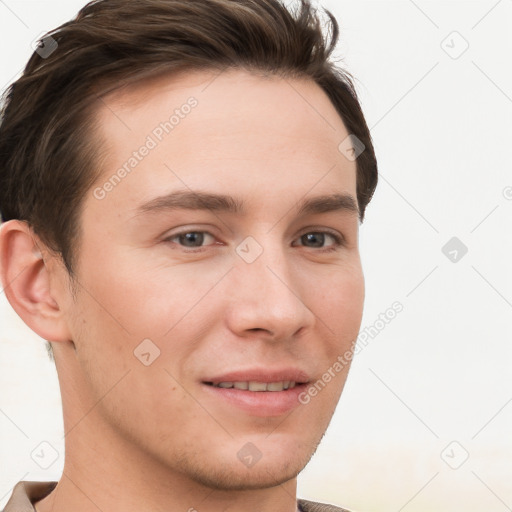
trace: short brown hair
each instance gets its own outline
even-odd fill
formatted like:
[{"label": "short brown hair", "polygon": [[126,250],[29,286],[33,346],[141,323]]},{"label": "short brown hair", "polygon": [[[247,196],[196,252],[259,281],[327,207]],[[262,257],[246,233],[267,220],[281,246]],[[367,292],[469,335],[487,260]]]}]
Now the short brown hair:
[{"label": "short brown hair", "polygon": [[87,4],[74,19],[47,33],[43,39],[44,44],[32,55],[21,77],[8,88],[4,95],[0,123],[0,212],[3,221],[14,219],[25,220],[49,248],[60,255],[71,277],[80,241],[80,213],[85,195],[100,175],[101,144],[94,115],[102,97],[118,88],[164,72],[188,70],[240,68],[274,74],[284,77],[311,78],[326,92],[350,133],[354,135],[364,144],[365,150],[357,157],[357,196],[362,223],[366,206],[371,199],[377,184],[377,165],[370,134],[358,100],[351,75],[328,61],[338,39],[339,29],[335,17],[327,10],[329,33],[324,35],[320,18],[308,0],[302,0],[293,13],[277,0],[96,0]]}]

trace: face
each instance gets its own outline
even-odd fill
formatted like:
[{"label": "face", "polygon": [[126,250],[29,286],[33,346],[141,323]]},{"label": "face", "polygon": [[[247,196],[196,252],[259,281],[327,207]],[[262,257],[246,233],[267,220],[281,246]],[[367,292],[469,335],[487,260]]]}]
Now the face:
[{"label": "face", "polygon": [[[76,351],[72,354],[81,372],[74,391],[80,400],[97,404],[94,415],[103,428],[148,459],[195,481],[224,489],[267,487],[294,478],[311,457],[327,427],[345,383],[348,367],[332,371],[338,357],[350,349],[359,332],[364,298],[364,282],[358,247],[358,215],[346,195],[356,200],[356,165],[337,149],[349,133],[325,94],[314,82],[257,76],[233,69],[218,76],[204,72],[160,78],[107,98],[98,115],[108,154],[101,177],[86,195],[81,219],[82,231],[77,271],[78,290],[75,299],[70,296],[65,313]],[[305,393],[318,381],[315,397]]]}]

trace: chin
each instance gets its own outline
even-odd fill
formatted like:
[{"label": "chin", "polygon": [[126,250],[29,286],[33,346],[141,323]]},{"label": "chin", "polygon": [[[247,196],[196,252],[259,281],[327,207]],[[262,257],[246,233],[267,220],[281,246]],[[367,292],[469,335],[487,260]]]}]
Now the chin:
[{"label": "chin", "polygon": [[241,464],[221,467],[217,464],[208,467],[194,468],[194,472],[188,475],[196,482],[206,487],[218,490],[235,491],[255,490],[275,487],[295,478],[308,462],[300,463],[293,461],[270,463],[268,462],[264,463],[262,458],[257,464],[252,467],[248,468]]},{"label": "chin", "polygon": [[238,458],[232,456],[233,452],[237,454],[239,449],[231,450],[227,454],[225,448],[221,454],[209,453],[207,457],[197,454],[194,458],[184,454],[179,458],[179,467],[182,474],[199,484],[212,489],[230,491],[239,491],[264,489],[278,486],[295,478],[305,467],[315,452],[319,444],[320,439],[316,443],[306,446],[295,443],[294,446],[268,447],[259,460],[251,465],[246,465]]}]

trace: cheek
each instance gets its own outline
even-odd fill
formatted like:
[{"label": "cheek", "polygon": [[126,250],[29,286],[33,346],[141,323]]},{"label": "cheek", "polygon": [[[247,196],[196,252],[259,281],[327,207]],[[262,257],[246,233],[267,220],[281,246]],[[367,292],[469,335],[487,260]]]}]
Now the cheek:
[{"label": "cheek", "polygon": [[137,339],[166,337],[170,331],[192,320],[197,321],[196,306],[206,299],[207,303],[211,292],[222,279],[229,268],[229,261],[224,265],[199,263],[196,265],[170,262],[171,258],[165,259],[165,255],[157,247],[153,256],[151,250],[124,249],[118,256],[106,260],[94,269],[90,269],[88,279],[92,293],[123,329],[131,334]]},{"label": "cheek", "polygon": [[306,409],[317,418],[317,424],[326,429],[344,388],[353,357],[353,349],[359,333],[363,313],[364,299],[364,278],[360,264],[356,264],[347,269],[332,272],[331,278],[322,285],[317,287],[317,292],[308,296],[311,301],[311,308],[319,318],[318,325],[319,342],[314,358],[322,361],[318,367],[320,372],[317,378],[303,395],[303,399],[308,402]]},{"label": "cheek", "polygon": [[[105,290],[96,288],[91,294],[82,292],[77,308],[79,312],[74,323],[75,342],[77,346],[78,362],[82,370],[81,391],[83,397],[88,397],[92,405],[98,404],[97,411],[126,430],[125,434],[135,434],[138,429],[146,427],[138,425],[143,417],[154,429],[155,421],[165,419],[164,425],[175,427],[174,418],[184,417],[188,414],[200,414],[181,385],[185,380],[185,371],[192,347],[183,342],[191,325],[184,322],[179,324],[166,339],[151,335],[155,328],[147,312],[135,311],[136,315],[129,320],[132,304],[119,301],[108,302]],[[149,353],[149,364],[145,364],[144,353]],[[110,312],[105,309],[104,304],[110,304]],[[144,346],[144,350],[138,350],[138,346]],[[127,304],[127,309],[123,309],[123,304]],[[166,326],[172,325],[170,319]]]},{"label": "cheek", "polygon": [[143,366],[137,357],[139,353],[150,353],[151,368],[162,366],[171,369],[176,378],[181,379],[181,373],[186,371],[185,365],[190,363],[190,357],[203,337],[212,330],[212,324],[219,321],[222,302],[214,299],[217,292],[215,285],[221,280],[226,270],[217,267],[204,272],[193,266],[177,265],[149,265],[148,259],[105,258],[80,276],[81,288],[78,318],[80,323],[75,324],[75,333],[79,334],[84,361],[94,361],[94,367],[102,367],[100,373],[136,369]]},{"label": "cheek", "polygon": [[331,341],[331,349],[337,350],[348,345],[357,338],[362,318],[365,293],[364,288],[364,278],[360,264],[355,264],[330,272],[329,277],[322,279],[321,284],[316,286],[316,292],[309,294],[310,307],[319,318]]}]

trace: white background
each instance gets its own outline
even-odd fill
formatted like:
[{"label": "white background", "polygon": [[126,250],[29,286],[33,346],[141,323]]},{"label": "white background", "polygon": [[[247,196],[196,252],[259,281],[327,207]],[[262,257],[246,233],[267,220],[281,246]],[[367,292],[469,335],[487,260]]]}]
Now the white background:
[{"label": "white background", "polygon": [[[358,92],[375,142],[381,180],[359,232],[366,283],[366,303],[361,329],[372,325],[396,300],[405,308],[355,358],[340,404],[322,445],[299,480],[299,496],[336,503],[356,511],[403,512],[502,512],[512,509],[512,269],[512,199],[512,117],[512,1],[348,1],[332,0],[321,3],[335,14],[341,25],[341,40],[337,54],[357,79]],[[44,341],[33,334],[13,312],[2,293],[0,297],[0,508],[5,504],[14,484],[20,480],[59,480],[63,456],[45,472],[30,459],[30,452],[44,439],[63,453],[61,407],[55,366],[47,358]],[[84,1],[26,1],[4,0],[0,2],[1,53],[0,86],[2,90],[18,75],[31,53],[31,42],[40,34],[72,18]],[[455,236],[468,248],[468,253],[453,263],[441,250]]]}]

